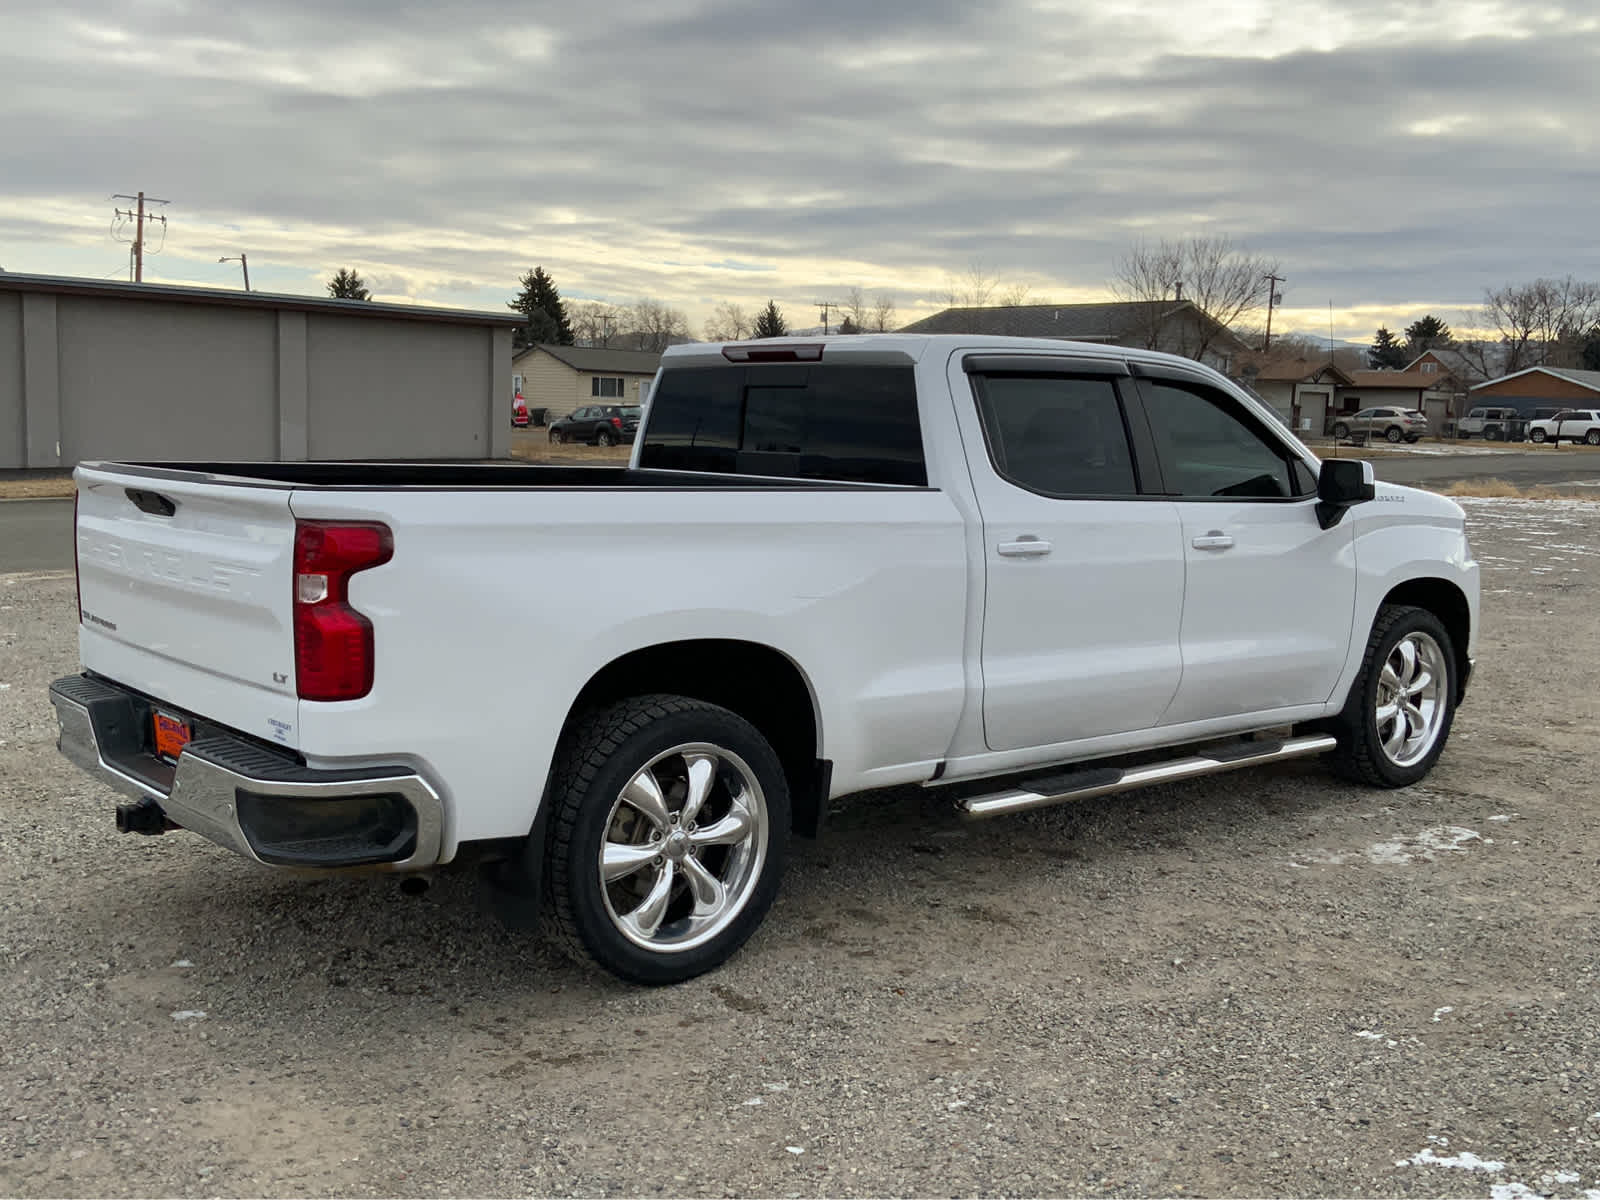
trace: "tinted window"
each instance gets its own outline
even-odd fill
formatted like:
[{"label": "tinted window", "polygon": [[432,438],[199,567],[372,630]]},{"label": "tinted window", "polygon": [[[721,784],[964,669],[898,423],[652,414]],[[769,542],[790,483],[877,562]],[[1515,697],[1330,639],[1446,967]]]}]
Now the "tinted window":
[{"label": "tinted window", "polygon": [[1230,398],[1202,385],[1185,385],[1153,380],[1143,383],[1145,403],[1164,462],[1168,489],[1188,497],[1281,498],[1301,494],[1302,483],[1290,470],[1291,452],[1268,437],[1258,423]]},{"label": "tinted window", "polygon": [[1114,384],[1110,379],[998,375],[976,378],[979,410],[992,462],[1000,476],[1028,490],[1056,497],[1127,496],[1138,492],[1124,420]]},{"label": "tinted window", "polygon": [[923,485],[927,484],[913,371],[909,366],[772,365],[666,369],[652,397],[640,463],[642,467],[850,481]]}]

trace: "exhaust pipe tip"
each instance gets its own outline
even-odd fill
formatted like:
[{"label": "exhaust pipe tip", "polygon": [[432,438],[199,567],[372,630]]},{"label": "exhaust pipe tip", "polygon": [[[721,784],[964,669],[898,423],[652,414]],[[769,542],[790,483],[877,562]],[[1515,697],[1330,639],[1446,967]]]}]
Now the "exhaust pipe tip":
[{"label": "exhaust pipe tip", "polygon": [[413,874],[400,879],[399,888],[404,895],[415,897],[425,894],[431,886],[431,879],[425,875]]}]

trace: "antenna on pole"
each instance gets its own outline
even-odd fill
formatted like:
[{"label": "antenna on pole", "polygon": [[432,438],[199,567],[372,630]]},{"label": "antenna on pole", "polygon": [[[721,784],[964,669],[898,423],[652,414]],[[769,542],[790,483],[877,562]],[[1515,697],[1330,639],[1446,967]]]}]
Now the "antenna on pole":
[{"label": "antenna on pole", "polygon": [[1285,281],[1283,277],[1279,277],[1274,273],[1270,272],[1263,277],[1269,282],[1269,301],[1265,336],[1263,346],[1263,353],[1270,349],[1271,332],[1273,309],[1282,301],[1277,292],[1277,285]]}]

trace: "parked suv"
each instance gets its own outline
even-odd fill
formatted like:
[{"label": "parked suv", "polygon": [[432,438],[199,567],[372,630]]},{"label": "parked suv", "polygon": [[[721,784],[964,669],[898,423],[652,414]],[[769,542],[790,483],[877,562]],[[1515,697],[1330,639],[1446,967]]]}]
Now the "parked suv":
[{"label": "parked suv", "polygon": [[1528,437],[1535,443],[1565,439],[1584,442],[1589,445],[1600,445],[1600,410],[1590,409],[1570,409],[1561,411],[1547,419],[1531,421],[1528,426]]},{"label": "parked suv", "polygon": [[1519,440],[1522,430],[1522,419],[1518,409],[1510,407],[1474,407],[1458,424],[1456,431],[1458,437],[1464,439],[1477,435],[1487,440]]},{"label": "parked suv", "polygon": [[1370,437],[1381,436],[1391,443],[1418,441],[1428,430],[1427,418],[1421,411],[1404,409],[1399,407],[1375,407],[1360,411],[1351,416],[1339,418],[1334,424],[1333,434],[1336,439],[1343,439],[1355,434],[1364,434]]},{"label": "parked suv", "polygon": [[632,442],[639,424],[641,408],[635,405],[589,405],[581,408],[553,423],[549,430],[549,440],[553,443],[582,442],[593,445],[606,446]]}]

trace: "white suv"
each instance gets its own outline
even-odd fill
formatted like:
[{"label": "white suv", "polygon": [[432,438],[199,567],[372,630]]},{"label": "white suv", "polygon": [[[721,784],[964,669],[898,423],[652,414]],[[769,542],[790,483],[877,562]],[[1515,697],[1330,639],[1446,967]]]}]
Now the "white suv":
[{"label": "white suv", "polygon": [[1583,442],[1589,445],[1600,445],[1600,410],[1590,409],[1567,409],[1549,418],[1530,422],[1528,426],[1528,438],[1535,443],[1554,442],[1564,439]]}]

